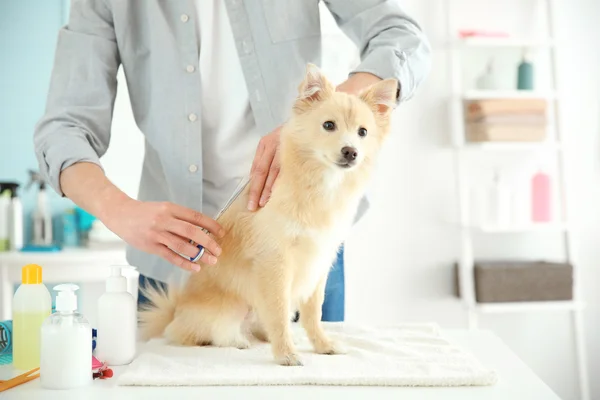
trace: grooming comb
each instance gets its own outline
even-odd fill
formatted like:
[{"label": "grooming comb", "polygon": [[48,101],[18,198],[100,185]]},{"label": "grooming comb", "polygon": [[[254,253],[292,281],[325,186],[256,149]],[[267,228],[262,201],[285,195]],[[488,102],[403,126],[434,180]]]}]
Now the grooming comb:
[{"label": "grooming comb", "polygon": [[[229,208],[233,203],[240,195],[247,186],[251,178],[246,177],[239,183],[233,194],[222,208],[221,208],[213,219],[217,221]],[[188,257],[179,253],[178,254],[192,262],[197,262],[201,258],[205,251],[203,246],[194,242],[195,241],[190,240],[190,243],[196,246],[199,250],[195,257]],[[201,229],[208,234],[209,233],[205,228]]]}]

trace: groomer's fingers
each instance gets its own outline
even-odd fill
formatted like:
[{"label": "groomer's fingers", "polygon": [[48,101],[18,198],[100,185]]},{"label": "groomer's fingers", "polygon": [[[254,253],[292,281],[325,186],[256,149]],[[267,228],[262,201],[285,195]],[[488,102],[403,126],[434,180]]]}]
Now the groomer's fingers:
[{"label": "groomer's fingers", "polygon": [[259,204],[262,208],[266,204],[269,199],[271,195],[273,186],[278,176],[280,171],[280,167],[279,158],[278,152],[276,152],[268,174],[264,188],[261,195]]},{"label": "groomer's fingers", "polygon": [[248,203],[247,208],[251,211],[255,211],[259,205],[259,200],[262,197],[266,182],[271,171],[271,167],[277,153],[279,147],[281,127],[278,127],[272,132],[265,136],[260,140],[251,170],[251,178]]},{"label": "groomer's fingers", "polygon": [[258,145],[256,153],[254,158],[253,161],[250,173],[251,175],[253,174],[255,170],[257,165],[261,159],[265,149],[265,144],[263,140],[261,140]]},{"label": "groomer's fingers", "polygon": [[247,209],[254,212],[257,209],[262,192],[272,160],[272,151],[264,147],[259,158],[258,153],[255,159],[255,164],[252,169],[250,183],[249,195]]},{"label": "groomer's fingers", "polygon": [[[163,234],[171,239],[170,243],[174,243],[171,245],[165,242],[162,242],[165,244],[172,250],[180,254],[183,254],[191,258],[195,258],[201,250],[196,245],[189,242],[189,239],[186,239],[177,235],[166,232],[168,233]],[[203,253],[198,261],[204,264],[209,265],[215,265],[217,262],[217,258],[209,250],[205,248]],[[180,246],[185,245],[186,252],[177,249],[178,244]]]},{"label": "groomer's fingers", "polygon": [[[175,217],[181,220],[183,220],[197,227],[204,228],[214,235],[221,238],[225,235],[225,231],[219,223],[203,214],[197,211],[183,207],[178,205],[172,204],[172,212]],[[182,237],[188,237],[193,240],[195,240],[193,237],[187,236]]]},{"label": "groomer's fingers", "polygon": [[222,250],[215,240],[198,227],[182,220],[173,220],[166,229],[170,232],[183,238],[191,240],[201,245],[212,254],[214,259],[210,258],[206,259],[208,264],[216,264],[216,259],[214,256],[219,256]]},{"label": "groomer's fingers", "polygon": [[202,256],[200,257],[199,262],[200,262],[207,265],[214,265],[217,263],[218,259],[208,251],[207,252],[206,248]]},{"label": "groomer's fingers", "polygon": [[184,269],[196,272],[200,271],[201,267],[197,264],[190,261],[177,254],[163,244],[157,246],[155,251],[157,255],[161,257],[171,264]]},{"label": "groomer's fingers", "polygon": [[276,147],[266,147],[261,158],[257,164],[251,177],[249,196],[248,209],[254,212],[259,204],[259,199],[261,196],[274,158]]},{"label": "groomer's fingers", "polygon": [[199,249],[194,245],[189,242],[189,241],[182,238],[169,232],[162,232],[160,236],[159,242],[165,245],[175,252],[184,255],[188,257],[193,258],[198,254]]}]

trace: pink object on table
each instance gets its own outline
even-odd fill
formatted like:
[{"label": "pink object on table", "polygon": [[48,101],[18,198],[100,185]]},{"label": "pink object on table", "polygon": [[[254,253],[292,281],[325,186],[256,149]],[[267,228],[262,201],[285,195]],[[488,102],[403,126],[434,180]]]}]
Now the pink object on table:
[{"label": "pink object on table", "polygon": [[95,356],[92,356],[92,370],[97,370],[105,366],[104,363],[100,362]]},{"label": "pink object on table", "polygon": [[533,222],[549,222],[551,219],[551,207],[550,202],[551,196],[550,177],[546,174],[542,172],[538,172],[533,176],[531,185],[532,195],[532,218]]},{"label": "pink object on table", "polygon": [[510,36],[507,32],[499,31],[472,30],[459,30],[459,36],[463,38],[470,37],[484,37],[501,38],[505,38]]}]

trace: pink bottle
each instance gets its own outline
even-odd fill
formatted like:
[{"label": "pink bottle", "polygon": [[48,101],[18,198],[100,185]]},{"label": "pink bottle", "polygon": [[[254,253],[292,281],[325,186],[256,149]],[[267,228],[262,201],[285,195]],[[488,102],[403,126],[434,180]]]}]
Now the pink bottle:
[{"label": "pink bottle", "polygon": [[537,223],[550,222],[551,220],[551,196],[550,177],[546,174],[542,172],[538,172],[533,176],[531,185],[532,215],[532,220]]}]

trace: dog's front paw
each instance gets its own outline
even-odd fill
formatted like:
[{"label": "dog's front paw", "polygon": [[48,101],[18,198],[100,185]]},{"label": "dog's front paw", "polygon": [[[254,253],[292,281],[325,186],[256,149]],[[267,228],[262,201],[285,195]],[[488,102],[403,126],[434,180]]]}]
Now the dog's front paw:
[{"label": "dog's front paw", "polygon": [[293,353],[292,353],[277,357],[276,360],[280,365],[285,366],[303,366],[303,364],[300,359],[298,355]]},{"label": "dog's front paw", "polygon": [[315,344],[315,352],[319,354],[331,355],[340,354],[347,354],[347,349],[343,345],[338,342],[332,340],[328,340],[323,342]]}]

